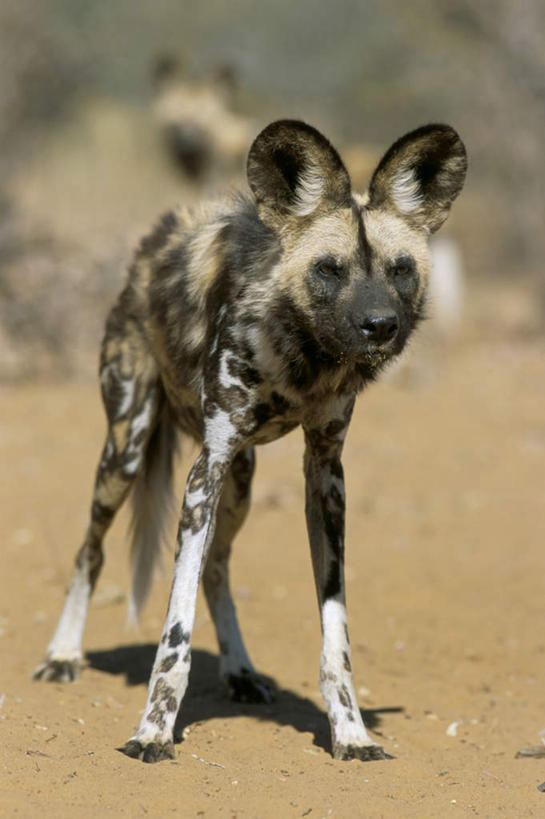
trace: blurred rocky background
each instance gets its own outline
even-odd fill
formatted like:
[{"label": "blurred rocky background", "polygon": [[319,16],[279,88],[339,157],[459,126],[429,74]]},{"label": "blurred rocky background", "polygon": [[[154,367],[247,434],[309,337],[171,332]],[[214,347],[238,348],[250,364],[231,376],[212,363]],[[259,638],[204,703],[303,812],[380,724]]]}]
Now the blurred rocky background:
[{"label": "blurred rocky background", "polygon": [[12,382],[40,378],[87,378],[94,370],[104,316],[122,281],[135,242],[162,210],[241,181],[246,148],[261,124],[286,115],[305,119],[323,129],[345,154],[357,183],[364,186],[373,161],[398,135],[428,121],[448,121],[459,130],[470,152],[469,180],[448,227],[466,273],[469,297],[465,307],[474,330],[507,336],[542,333],[544,312],[545,124],[545,4],[540,0],[433,0],[366,0],[338,0],[334,3],[232,0],[133,2],[129,0],[3,0],[0,13],[0,379]]}]

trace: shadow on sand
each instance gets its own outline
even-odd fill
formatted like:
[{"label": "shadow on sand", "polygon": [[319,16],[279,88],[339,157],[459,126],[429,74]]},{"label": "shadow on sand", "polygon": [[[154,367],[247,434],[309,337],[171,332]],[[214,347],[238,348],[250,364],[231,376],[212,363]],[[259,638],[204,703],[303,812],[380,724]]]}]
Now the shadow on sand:
[{"label": "shadow on sand", "polygon": [[[283,726],[289,725],[301,732],[311,732],[314,736],[314,744],[330,752],[331,748],[329,727],[326,714],[309,699],[287,689],[279,689],[271,677],[264,677],[276,690],[276,700],[270,705],[233,702],[218,688],[218,657],[202,649],[193,649],[191,669],[188,689],[176,723],[175,741],[180,742],[183,728],[196,722],[203,722],[213,718],[226,718],[240,716],[251,716],[261,720],[271,721]],[[90,668],[107,673],[126,676],[127,686],[147,685],[158,645],[151,643],[115,647],[109,650],[87,652],[86,657]],[[381,713],[399,713],[403,711],[403,707],[387,707],[361,711],[367,727],[378,733]]]}]

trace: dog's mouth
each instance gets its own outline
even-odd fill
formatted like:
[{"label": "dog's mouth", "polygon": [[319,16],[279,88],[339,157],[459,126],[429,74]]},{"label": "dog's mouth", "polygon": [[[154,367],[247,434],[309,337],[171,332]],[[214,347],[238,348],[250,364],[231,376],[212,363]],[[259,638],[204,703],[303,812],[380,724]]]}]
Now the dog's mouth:
[{"label": "dog's mouth", "polygon": [[405,338],[403,333],[399,333],[393,338],[383,343],[378,344],[365,338],[361,333],[354,333],[351,328],[351,332],[343,333],[341,329],[338,334],[332,332],[316,336],[322,352],[324,359],[338,366],[349,365],[363,365],[370,370],[376,370],[397,356],[403,350]]},{"label": "dog's mouth", "polygon": [[369,370],[376,370],[389,362],[398,352],[392,347],[387,349],[381,348],[368,349],[360,352],[356,359],[357,364],[366,366]]},{"label": "dog's mouth", "polygon": [[384,344],[376,344],[367,341],[361,342],[355,345],[351,351],[347,352],[346,359],[350,358],[359,364],[364,364],[375,367],[387,362],[399,354],[404,346],[400,338],[398,337]]},{"label": "dog's mouth", "polygon": [[399,345],[390,344],[385,346],[374,346],[366,345],[365,347],[352,345],[348,344],[344,345],[340,345],[337,340],[337,344],[322,344],[324,355],[331,362],[335,362],[338,366],[363,364],[370,368],[374,369],[386,363],[400,353]]}]

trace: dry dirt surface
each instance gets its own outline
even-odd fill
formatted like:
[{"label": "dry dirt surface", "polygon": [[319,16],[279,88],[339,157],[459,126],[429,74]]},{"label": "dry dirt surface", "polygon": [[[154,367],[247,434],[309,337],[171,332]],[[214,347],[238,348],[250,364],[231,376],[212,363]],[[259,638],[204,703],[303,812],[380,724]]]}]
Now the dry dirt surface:
[{"label": "dry dirt surface", "polygon": [[[184,737],[173,760],[146,766],[114,750],[134,731],[145,701],[146,684],[167,603],[170,571],[158,579],[138,630],[126,627],[127,563],[127,514],[122,512],[106,541],[107,562],[91,608],[86,637],[86,666],[80,680],[70,685],[32,682],[30,677],[46,646],[58,617],[74,554],[82,539],[94,468],[105,428],[96,385],[74,384],[2,388],[0,422],[1,469],[0,674],[0,815],[28,817],[168,816],[207,817],[501,817],[545,817],[545,758],[514,758],[518,750],[545,741],[545,600],[544,587],[545,391],[543,342],[495,338],[467,339],[448,354],[434,383],[410,389],[392,380],[374,386],[359,399],[344,456],[348,497],[347,540],[347,591],[354,669],[360,705],[375,737],[396,759],[382,762],[341,762],[331,759],[327,722],[317,684],[320,635],[304,522],[300,431],[259,451],[253,510],[235,546],[232,575],[240,619],[255,666],[274,679],[279,693],[273,706],[231,704],[218,690],[216,648],[211,622],[200,598],[194,634],[192,675],[181,722]],[[186,445],[185,464],[195,455]]]}]

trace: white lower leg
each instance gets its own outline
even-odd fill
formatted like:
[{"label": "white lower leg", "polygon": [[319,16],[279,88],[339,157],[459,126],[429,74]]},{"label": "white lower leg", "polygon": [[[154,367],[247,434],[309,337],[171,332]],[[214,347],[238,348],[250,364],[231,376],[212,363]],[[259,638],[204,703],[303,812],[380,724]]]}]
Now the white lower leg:
[{"label": "white lower leg", "polygon": [[323,636],[322,651],[320,661],[320,687],[324,698],[331,727],[334,754],[337,746],[366,746],[375,744],[365,728],[357,702],[353,683],[351,667],[351,652],[347,634],[346,617],[346,609],[344,603],[335,599],[329,599],[323,604],[321,614],[322,618]]},{"label": "white lower leg", "polygon": [[75,571],[59,621],[53,637],[47,649],[46,656],[48,660],[54,660],[81,661],[83,635],[91,593],[91,585],[88,578],[88,573],[86,568],[77,567]]}]

